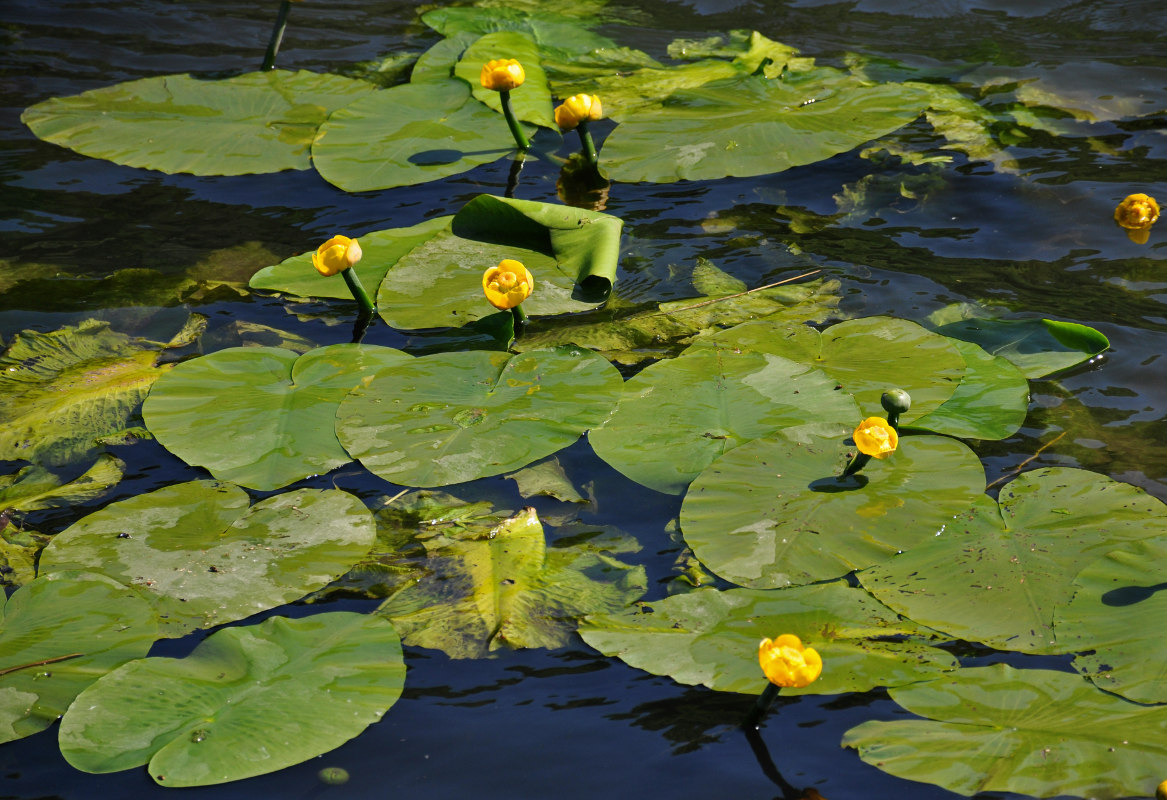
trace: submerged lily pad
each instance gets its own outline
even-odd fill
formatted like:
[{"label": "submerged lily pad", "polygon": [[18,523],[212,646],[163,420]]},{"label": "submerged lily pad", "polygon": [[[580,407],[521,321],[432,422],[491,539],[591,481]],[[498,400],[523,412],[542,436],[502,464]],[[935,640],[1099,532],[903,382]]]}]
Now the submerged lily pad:
[{"label": "submerged lily pad", "polygon": [[116,502],[86,517],[55,536],[40,556],[40,573],[70,569],[84,569],[104,574],[137,588],[154,603],[163,621],[163,635],[172,637],[238,619],[290,602],[322,587],[346,571],[370,550],[376,538],[371,514],[357,498],[342,491],[303,489],[267,498],[250,508],[247,494],[237,486],[209,481],[197,481],[171,486]]},{"label": "submerged lily pad", "polygon": [[152,607],[132,590],[105,576],[80,572],[64,572],[44,576],[17,590],[7,602],[0,605],[0,742],[11,741],[46,729],[68,708],[76,696],[98,678],[129,660],[144,657],[157,637],[157,625]]},{"label": "submerged lily pad", "polygon": [[154,387],[142,410],[148,427],[163,446],[188,463],[206,467],[215,477],[260,490],[274,490],[308,476],[327,472],[351,460],[333,431],[337,407],[348,392],[377,370],[413,359],[396,349],[368,345],[340,344],[314,349],[302,355],[281,348],[245,347],[223,350],[180,364]]},{"label": "submerged lily pad", "polygon": [[63,755],[75,768],[92,773],[107,773],[148,764],[150,775],[163,786],[207,786],[268,773],[302,762],[340,746],[378,720],[400,697],[406,672],[399,638],[391,623],[370,615],[336,611],[299,619],[273,617],[256,626],[226,628],[205,639],[187,658],[145,658],[127,664],[88,689],[63,718],[59,737]]},{"label": "submerged lily pad", "polygon": [[336,433],[348,453],[385,480],[404,485],[423,487],[441,486],[514,471],[568,446],[607,416],[615,402],[623,379],[604,358],[579,348],[563,347],[514,355],[498,352],[476,351],[428,355],[382,369],[346,397],[337,412]]},{"label": "submerged lily pad", "polygon": [[170,173],[190,173],[200,175],[235,175],[310,168],[309,149],[329,113],[375,91],[369,83],[333,75],[275,70],[245,74],[224,80],[203,80],[185,74],[158,76],[105,87],[70,97],[52,98],[27,109],[21,118],[38,137],[89,156]]},{"label": "submerged lily pad", "polygon": [[1127,544],[1086,566],[1074,580],[1076,593],[1070,603],[1055,610],[1054,624],[1058,643],[1069,650],[1080,651],[1073,665],[1102,689],[1140,703],[1167,703],[1167,645],[1162,634],[1167,620],[1167,585],[1162,565],[1167,563],[1167,541],[1161,537],[1154,540]]},{"label": "submerged lily pad", "polygon": [[719,576],[751,588],[772,588],[823,581],[885,561],[898,552],[933,539],[984,494],[984,472],[976,455],[960,441],[936,436],[902,436],[897,450],[881,461],[874,459],[856,476],[838,479],[848,459],[847,432],[831,437],[790,431],[752,441],[723,455],[694,480],[685,497],[679,520],[685,539],[699,560]]},{"label": "submerged lily pad", "polygon": [[[367,95],[330,114],[312,147],[312,161],[324,179],[347,192],[362,192],[423,183],[458,174],[517,152],[514,141],[503,116],[472,97],[470,88],[463,80],[448,78],[401,85]],[[533,126],[525,125],[528,137],[533,133]]]},{"label": "submerged lily pad", "polygon": [[488,519],[448,526],[430,526],[429,535],[423,537],[424,557],[414,562],[415,577],[381,606],[378,613],[391,618],[406,644],[439,649],[456,658],[482,657],[499,648],[560,648],[568,643],[579,618],[586,614],[615,612],[639,598],[647,588],[644,567],[627,565],[596,548],[584,544],[548,547],[540,521],[531,507],[506,520]]},{"label": "submerged lily pad", "polygon": [[779,429],[809,424],[842,426],[861,419],[859,408],[852,395],[836,390],[836,380],[803,363],[726,344],[713,343],[708,346],[691,348],[679,357],[651,365],[626,382],[620,402],[610,418],[588,436],[598,456],[631,479],[662,492],[680,494],[691,481],[719,456],[746,442]]},{"label": "submerged lily pad", "polygon": [[614,614],[589,616],[580,626],[580,634],[589,645],[630,665],[686,684],[703,685],[716,690],[758,694],[767,685],[757,658],[758,640],[792,632],[821,654],[825,667],[819,679],[803,689],[783,688],[783,695],[861,692],[880,686],[894,686],[921,680],[958,666],[955,658],[944,651],[904,637],[921,637],[921,629],[873,600],[867,593],[838,582],[773,591],[702,589],[647,603]]},{"label": "submerged lily pad", "polygon": [[14,510],[23,512],[71,506],[99,498],[122,479],[125,469],[125,463],[110,454],[102,454],[84,474],[70,481],[64,482],[56,475],[41,466],[33,465],[22,469],[13,475],[0,476],[0,511]]},{"label": "submerged lily pad", "polygon": [[399,259],[387,273],[377,296],[380,315],[394,328],[413,329],[462,326],[497,312],[483,297],[482,274],[506,257],[520,261],[533,273],[534,293],[522,306],[531,316],[569,313],[593,309],[606,300],[616,276],[623,221],[611,215],[555,204],[480,195],[463,207],[452,219],[450,230],[430,238]]},{"label": "submerged lily pad", "polygon": [[126,428],[148,388],[169,368],[154,366],[161,352],[158,344],[135,339],[111,330],[108,323],[90,319],[75,327],[69,326],[45,334],[26,330],[14,337],[7,351],[0,358],[0,395],[5,399],[0,409],[0,460],[23,460],[52,465],[68,464],[93,455],[99,447],[98,438],[112,435]]},{"label": "submerged lily pad", "polygon": [[1024,473],[1001,490],[999,504],[984,496],[974,507],[949,520],[942,535],[903,548],[906,552],[858,575],[864,587],[888,606],[919,623],[960,638],[1001,649],[1035,653],[1059,653],[1079,648],[1081,642],[1055,640],[1054,613],[1070,601],[1074,576],[1093,559],[1128,542],[1161,536],[1167,525],[1167,506],[1139,489],[1084,470],[1051,468]]},{"label": "submerged lily pad", "polygon": [[823,160],[898,129],[918,117],[928,103],[928,93],[904,84],[870,85],[839,71],[819,69],[788,80],[751,76],[716,81],[697,88],[675,91],[657,108],[645,108],[621,123],[605,141],[601,163],[614,180],[660,182],[745,177],[774,173]]},{"label": "submerged lily pad", "polygon": [[897,777],[934,784],[967,797],[982,792],[1011,792],[1035,797],[1072,796],[1102,800],[1154,795],[1167,755],[1167,716],[1161,707],[1143,707],[1101,691],[1077,675],[1049,670],[1018,670],[1003,664],[962,670],[943,677],[890,690],[891,698],[924,720],[868,721],[846,732],[842,745],[858,749],[861,760]]},{"label": "submerged lily pad", "polygon": [[[363,259],[352,268],[368,291],[373,292],[380,284],[386,272],[405,254],[447,227],[452,217],[444,216],[428,220],[409,227],[375,231],[358,236],[363,253]],[[339,276],[324,277],[312,265],[312,252],[287,258],[278,264],[261,269],[250,278],[249,286],[254,289],[270,290],[298,296],[352,300],[352,294],[343,278]]]}]

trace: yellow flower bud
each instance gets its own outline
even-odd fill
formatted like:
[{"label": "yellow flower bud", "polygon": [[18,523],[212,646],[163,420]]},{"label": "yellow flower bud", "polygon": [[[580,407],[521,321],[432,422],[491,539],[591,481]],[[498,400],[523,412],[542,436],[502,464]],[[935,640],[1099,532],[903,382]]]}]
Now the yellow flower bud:
[{"label": "yellow flower bud", "polygon": [[319,247],[312,256],[312,263],[320,274],[327,277],[340,273],[357,263],[363,255],[360,245],[356,239],[351,239],[342,235],[332,237]]},{"label": "yellow flower bud", "polygon": [[484,274],[482,284],[488,302],[497,309],[506,310],[516,307],[532,294],[534,286],[533,277],[521,262],[511,259],[504,259],[495,267],[487,269]]},{"label": "yellow flower bud", "polygon": [[898,434],[885,419],[878,417],[870,417],[862,422],[853,432],[853,438],[858,449],[861,453],[881,459],[898,448]]},{"label": "yellow flower bud", "polygon": [[1163,780],[1157,787],[1155,796],[1157,800],[1167,800],[1167,780]]},{"label": "yellow flower bud", "polygon": [[576,128],[584,120],[596,120],[601,119],[603,115],[601,102],[597,95],[577,94],[566,99],[560,106],[555,109],[555,120],[560,129],[565,132]]},{"label": "yellow flower bud", "polygon": [[486,89],[499,92],[512,90],[522,85],[525,80],[525,71],[519,62],[514,59],[493,59],[483,65],[480,75],[480,83]]},{"label": "yellow flower bud", "polygon": [[1128,196],[1116,207],[1114,215],[1115,221],[1122,227],[1129,230],[1145,230],[1155,223],[1159,216],[1160,210],[1159,206],[1155,199],[1145,194],[1137,193]]},{"label": "yellow flower bud", "polygon": [[802,688],[815,681],[821,675],[823,664],[820,656],[814,648],[804,647],[799,638],[792,634],[782,634],[774,640],[764,638],[759,645],[759,660],[761,668],[769,681],[779,687]]}]

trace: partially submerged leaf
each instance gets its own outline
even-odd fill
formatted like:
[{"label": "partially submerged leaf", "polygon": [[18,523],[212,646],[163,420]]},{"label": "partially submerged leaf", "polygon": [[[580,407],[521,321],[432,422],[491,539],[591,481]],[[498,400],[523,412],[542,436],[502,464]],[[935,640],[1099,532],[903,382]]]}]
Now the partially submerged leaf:
[{"label": "partially submerged leaf", "polygon": [[640,597],[647,588],[644,567],[630,567],[594,547],[583,545],[548,548],[535,509],[529,508],[502,522],[442,528],[423,540],[426,555],[415,563],[416,578],[382,604],[378,613],[391,618],[407,644],[438,649],[455,658],[482,657],[499,648],[563,647],[569,641],[579,617],[586,614],[615,612]]},{"label": "partially submerged leaf", "polygon": [[0,511],[13,510],[24,512],[69,506],[86,502],[100,497],[111,487],[118,483],[124,475],[125,463],[110,454],[102,454],[84,474],[66,483],[57,476],[43,467],[33,465],[22,469],[14,475],[0,476]]},{"label": "partially submerged leaf", "polygon": [[57,535],[40,556],[40,573],[70,569],[84,569],[108,575],[138,589],[154,603],[163,621],[163,635],[172,637],[231,621],[292,601],[323,586],[345,572],[371,549],[375,536],[372,516],[358,498],[338,490],[301,489],[268,498],[250,507],[247,494],[235,485],[196,480],[118,501],[86,517]]},{"label": "partially submerged leaf", "polygon": [[157,624],[151,606],[130,589],[109,578],[83,572],[65,572],[43,576],[16,591],[6,604],[0,603],[0,743],[27,736],[47,728],[68,709],[76,696],[98,678],[129,660],[144,657],[157,637]]},{"label": "partially submerged leaf", "polygon": [[299,619],[273,617],[255,626],[226,628],[205,639],[187,658],[144,658],[125,665],[90,688],[61,721],[61,751],[69,763],[84,772],[107,773],[147,764],[152,778],[164,786],[207,786],[268,773],[294,765],[334,749],[377,722],[400,696],[406,675],[400,640],[392,625],[376,616],[335,611]]}]

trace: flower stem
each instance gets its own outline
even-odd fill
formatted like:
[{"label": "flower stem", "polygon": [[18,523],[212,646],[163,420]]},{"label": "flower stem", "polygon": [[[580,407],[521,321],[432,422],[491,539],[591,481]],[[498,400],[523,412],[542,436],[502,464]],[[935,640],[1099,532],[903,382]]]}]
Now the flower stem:
[{"label": "flower stem", "polygon": [[508,176],[508,180],[504,194],[505,198],[514,198],[519,182],[520,175],[524,165],[526,157],[524,152],[520,151],[516,156],[512,163]]},{"label": "flower stem", "polygon": [[841,477],[846,478],[860,471],[870,461],[871,456],[861,452],[856,454],[854,458],[849,462]]},{"label": "flower stem", "polygon": [[754,705],[743,721],[741,727],[748,729],[756,729],[762,718],[777,698],[779,694],[780,687],[772,683],[767,683],[766,687],[756,701]]},{"label": "flower stem", "polygon": [[514,323],[516,332],[523,326],[526,326],[529,322],[527,315],[520,305],[513,306],[510,310],[514,319]]},{"label": "flower stem", "polygon": [[341,272],[350,291],[361,309],[362,314],[371,316],[375,310],[375,306],[362,284],[354,269],[349,267]]},{"label": "flower stem", "polygon": [[598,156],[596,148],[590,132],[588,128],[588,120],[584,119],[579,122],[577,129],[581,144],[581,152],[591,167],[598,171]]},{"label": "flower stem", "polygon": [[513,112],[510,102],[510,92],[505,90],[500,92],[500,98],[503,112],[518,149],[524,151],[530,148],[528,140]]},{"label": "flower stem", "polygon": [[261,69],[265,71],[274,69],[274,62],[282,41],[286,26],[291,3],[291,0],[282,0],[272,32]]}]

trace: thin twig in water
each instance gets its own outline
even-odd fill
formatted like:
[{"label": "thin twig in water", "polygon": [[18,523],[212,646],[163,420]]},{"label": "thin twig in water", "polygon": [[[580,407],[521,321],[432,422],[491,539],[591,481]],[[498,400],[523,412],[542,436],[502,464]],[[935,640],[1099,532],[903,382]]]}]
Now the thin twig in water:
[{"label": "thin twig in water", "polygon": [[682,311],[686,311],[702,307],[710,304],[743,296],[792,282],[818,273],[822,271],[820,268],[807,273],[786,279],[753,289],[722,297],[715,298],[689,306],[678,309],[673,309],[666,312],[662,311],[652,316],[677,313]]},{"label": "thin twig in water", "polygon": [[73,653],[71,654],[50,658],[25,664],[18,665],[2,669],[0,669],[0,676],[6,675],[24,669],[41,666],[68,660],[86,655],[82,653]]},{"label": "thin twig in water", "polygon": [[1055,444],[1065,436],[1067,432],[1063,431],[1050,441],[1042,446],[1032,455],[1020,463],[1013,471],[1002,476],[987,485],[986,489],[991,488],[1021,473],[1022,469],[1027,465],[1038,458],[1045,450]]}]

